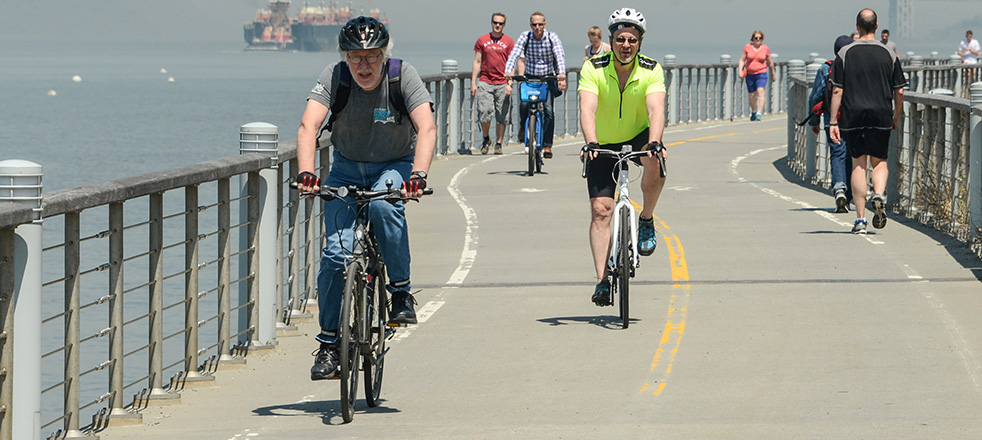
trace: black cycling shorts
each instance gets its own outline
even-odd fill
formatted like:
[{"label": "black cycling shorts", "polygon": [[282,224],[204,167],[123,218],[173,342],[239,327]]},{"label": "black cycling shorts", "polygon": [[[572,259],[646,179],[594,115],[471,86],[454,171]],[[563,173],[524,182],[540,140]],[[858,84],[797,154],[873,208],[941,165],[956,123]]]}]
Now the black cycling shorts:
[{"label": "black cycling shorts", "polygon": [[[616,163],[616,159],[609,157],[599,157],[589,162],[587,177],[587,181],[588,193],[590,198],[602,197],[613,198],[615,193],[616,185],[616,174],[614,167]],[[618,151],[622,151],[622,145],[628,144],[632,146],[632,151],[640,151],[648,144],[649,129],[645,128],[642,132],[632,139],[626,142],[621,143],[600,145],[600,148]],[[633,161],[640,165],[640,158],[634,158]]]}]

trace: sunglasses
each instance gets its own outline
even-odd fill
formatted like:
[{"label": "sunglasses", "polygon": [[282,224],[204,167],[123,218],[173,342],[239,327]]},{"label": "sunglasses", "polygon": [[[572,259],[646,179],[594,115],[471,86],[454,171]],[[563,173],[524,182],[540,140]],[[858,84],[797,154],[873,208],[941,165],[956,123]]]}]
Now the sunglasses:
[{"label": "sunglasses", "polygon": [[530,26],[535,27],[544,27],[545,25],[545,23],[530,23]]},{"label": "sunglasses", "polygon": [[356,65],[361,64],[362,61],[366,61],[370,64],[374,64],[382,58],[382,54],[371,55],[365,56],[360,56],[348,54],[347,59],[350,63]]},{"label": "sunglasses", "polygon": [[756,41],[764,39],[761,37],[753,37],[752,40]]},{"label": "sunglasses", "polygon": [[622,43],[627,42],[631,44],[635,44],[639,41],[637,38],[620,36],[615,39],[615,42],[620,43]]},{"label": "sunglasses", "polygon": [[505,22],[492,21],[493,26],[494,25],[498,25],[503,26],[505,25]]}]

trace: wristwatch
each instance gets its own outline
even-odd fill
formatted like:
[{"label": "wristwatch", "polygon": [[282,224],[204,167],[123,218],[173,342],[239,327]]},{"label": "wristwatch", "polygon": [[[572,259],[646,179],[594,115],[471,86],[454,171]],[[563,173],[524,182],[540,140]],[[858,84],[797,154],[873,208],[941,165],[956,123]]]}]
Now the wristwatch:
[{"label": "wristwatch", "polygon": [[418,171],[414,171],[410,174],[413,175],[418,176],[424,179],[425,179],[428,177],[426,172],[424,171],[416,170]]}]

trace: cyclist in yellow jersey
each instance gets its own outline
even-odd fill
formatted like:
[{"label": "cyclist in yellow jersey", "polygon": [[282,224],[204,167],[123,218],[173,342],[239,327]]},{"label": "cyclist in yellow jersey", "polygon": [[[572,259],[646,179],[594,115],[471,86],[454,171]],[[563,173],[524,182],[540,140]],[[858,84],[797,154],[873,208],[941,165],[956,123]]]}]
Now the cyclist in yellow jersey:
[{"label": "cyclist in yellow jersey", "polygon": [[[643,15],[631,7],[615,10],[610,16],[608,26],[612,51],[586,61],[582,67],[578,86],[580,122],[588,146],[620,151],[622,145],[630,144],[636,152],[652,143],[660,144],[665,124],[665,101],[666,93],[663,69],[656,61],[639,53],[646,25]],[[589,236],[598,282],[592,300],[600,306],[609,303],[610,285],[604,273],[610,247],[611,233],[610,222],[613,214],[615,182],[612,174],[614,158],[592,157],[587,182],[592,214]],[[642,159],[643,171],[641,182],[643,201],[638,230],[638,250],[642,256],[652,255],[656,246],[653,212],[666,179],[661,177],[658,160],[650,154]],[[667,158],[667,149],[661,153]]]}]

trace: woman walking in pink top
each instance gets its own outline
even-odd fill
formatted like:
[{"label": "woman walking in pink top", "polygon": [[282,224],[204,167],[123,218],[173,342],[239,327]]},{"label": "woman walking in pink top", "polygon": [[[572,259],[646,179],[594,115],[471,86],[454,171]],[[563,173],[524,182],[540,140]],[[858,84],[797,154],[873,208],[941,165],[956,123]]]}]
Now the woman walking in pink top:
[{"label": "woman walking in pink top", "polygon": [[751,35],[751,42],[745,45],[738,66],[739,77],[745,77],[748,93],[748,99],[751,111],[751,121],[761,121],[761,113],[764,109],[765,90],[768,80],[768,67],[772,73],[771,82],[776,79],[774,64],[768,46],[763,44],[764,35],[762,31],[756,29]]}]

